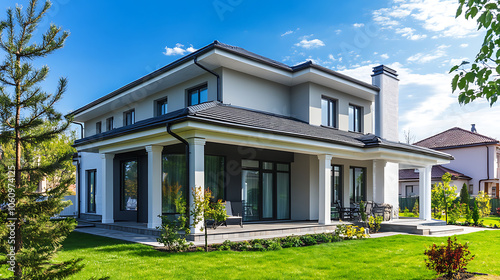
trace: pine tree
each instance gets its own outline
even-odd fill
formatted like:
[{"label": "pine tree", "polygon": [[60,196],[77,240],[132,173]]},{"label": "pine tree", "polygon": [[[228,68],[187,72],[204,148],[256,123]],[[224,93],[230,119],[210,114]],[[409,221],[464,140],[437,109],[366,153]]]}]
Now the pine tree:
[{"label": "pine tree", "polygon": [[63,47],[65,41],[69,34],[52,23],[38,44],[32,40],[34,32],[51,5],[48,1],[39,9],[37,0],[31,0],[25,10],[20,6],[7,10],[7,19],[0,23],[0,47],[6,55],[4,62],[0,64],[0,118],[3,128],[0,138],[0,144],[4,147],[4,151],[13,151],[5,154],[0,165],[0,201],[8,207],[2,211],[2,217],[5,221],[0,229],[2,249],[7,257],[8,269],[13,271],[15,279],[59,279],[79,271],[82,267],[77,259],[56,263],[51,261],[63,241],[76,225],[75,219],[50,220],[69,204],[61,200],[67,192],[68,186],[75,180],[70,176],[59,175],[46,193],[36,193],[38,183],[44,178],[53,176],[65,168],[73,153],[71,149],[63,149],[61,153],[56,153],[49,147],[69,125],[69,120],[65,120],[62,115],[55,110],[54,106],[61,98],[66,89],[67,83],[66,78],[60,78],[56,91],[52,94],[45,92],[40,85],[46,78],[49,72],[48,65],[37,68],[32,64],[33,60],[46,56]]}]

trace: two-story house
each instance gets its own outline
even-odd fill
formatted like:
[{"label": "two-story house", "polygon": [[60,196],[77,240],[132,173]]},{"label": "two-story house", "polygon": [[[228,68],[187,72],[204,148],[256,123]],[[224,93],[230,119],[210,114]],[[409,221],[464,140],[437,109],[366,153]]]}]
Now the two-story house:
[{"label": "two-story house", "polygon": [[[457,186],[457,192],[459,192],[465,182],[468,186],[469,193],[476,196],[480,190],[488,194],[493,198],[499,198],[500,146],[500,142],[493,138],[478,133],[473,124],[470,131],[457,127],[452,128],[417,142],[414,145],[428,148],[443,152],[451,155],[456,159],[445,165],[433,167],[434,173],[438,174],[437,170],[447,170],[452,176],[453,182],[450,183]],[[409,188],[418,193],[418,183],[412,170],[402,170],[400,173],[400,194],[405,194]],[[442,180],[436,176],[436,183]]]},{"label": "two-story house", "polygon": [[216,41],[100,98],[72,112],[75,121],[85,123],[85,137],[74,142],[79,154],[80,183],[78,187],[81,217],[98,219],[105,223],[117,221],[145,222],[151,229],[161,224],[158,215],[176,214],[174,199],[180,190],[192,202],[192,189],[197,188],[210,188],[215,198],[230,201],[246,222],[288,220],[316,220],[321,224],[331,224],[331,207],[336,200],[345,206],[367,200],[394,205],[394,217],[398,216],[398,167],[420,168],[423,203],[422,219],[430,219],[430,166],[449,162],[450,156],[439,151],[398,143],[398,80],[396,71],[384,66],[374,68],[371,85],[309,62],[292,67],[236,47]]}]

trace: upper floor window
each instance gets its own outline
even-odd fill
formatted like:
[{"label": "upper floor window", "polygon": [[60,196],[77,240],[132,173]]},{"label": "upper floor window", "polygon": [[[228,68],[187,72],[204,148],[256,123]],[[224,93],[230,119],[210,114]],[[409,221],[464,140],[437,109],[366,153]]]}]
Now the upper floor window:
[{"label": "upper floor window", "polygon": [[207,85],[204,85],[199,87],[191,89],[188,92],[188,102],[189,106],[195,105],[209,101],[208,100],[208,92]]},{"label": "upper floor window", "polygon": [[164,115],[168,113],[168,103],[167,98],[162,98],[164,99],[157,100],[156,103],[156,115],[159,116]]},{"label": "upper floor window", "polygon": [[337,127],[337,101],[335,100],[323,97],[321,100],[322,125],[325,126],[333,127]]},{"label": "upper floor window", "polygon": [[133,109],[125,112],[124,113],[124,126],[130,125],[134,123],[135,123],[135,110]]},{"label": "upper floor window", "polygon": [[100,121],[96,123],[96,134],[100,134],[102,131],[102,124]]},{"label": "upper floor window", "polygon": [[107,131],[109,131],[113,129],[114,127],[114,118],[112,117],[108,118],[106,120],[106,127]]},{"label": "upper floor window", "polygon": [[359,106],[353,105],[349,105],[349,131],[358,132],[362,132],[362,108]]}]

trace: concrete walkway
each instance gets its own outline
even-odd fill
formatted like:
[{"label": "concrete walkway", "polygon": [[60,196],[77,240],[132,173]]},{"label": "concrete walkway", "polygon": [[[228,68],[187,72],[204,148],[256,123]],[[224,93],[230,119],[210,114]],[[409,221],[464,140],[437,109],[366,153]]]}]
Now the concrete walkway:
[{"label": "concrete walkway", "polygon": [[[90,234],[123,240],[136,243],[157,247],[162,246],[160,243],[158,243],[155,236],[132,233],[95,227],[84,227],[75,229],[76,232],[80,232]],[[442,234],[428,235],[428,237],[437,237],[457,235],[487,230],[496,230],[494,229],[468,227],[459,227],[464,231],[452,233],[448,232]],[[412,235],[412,234],[397,232],[382,232],[380,233],[372,234],[369,238],[378,238],[402,234],[407,235]],[[267,238],[283,237],[291,234],[277,234],[275,235],[267,235],[263,238],[269,239]],[[240,238],[229,239],[234,242],[252,239],[251,237],[244,237]],[[218,240],[209,240],[208,244],[221,243],[225,240],[224,239]],[[204,245],[204,241],[192,242],[197,246]],[[460,226],[453,226],[450,225],[441,227],[446,228],[458,227]],[[312,232],[296,233],[295,235],[307,234]],[[327,230],[321,232],[332,232]],[[315,233],[321,233],[319,231]]]}]

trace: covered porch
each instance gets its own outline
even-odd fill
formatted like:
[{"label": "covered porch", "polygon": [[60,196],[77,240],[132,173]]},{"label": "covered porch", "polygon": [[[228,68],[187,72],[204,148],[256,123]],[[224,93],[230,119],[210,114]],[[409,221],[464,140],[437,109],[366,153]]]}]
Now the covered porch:
[{"label": "covered porch", "polygon": [[[119,130],[110,132],[111,137],[79,144],[79,151],[86,151],[100,154],[102,171],[97,210],[104,224],[125,221],[145,223],[151,230],[161,225],[160,215],[175,215],[172,190],[180,189],[188,200],[189,205],[193,204],[193,189],[210,188],[217,198],[233,202],[233,213],[242,216],[245,223],[260,221],[280,222],[285,221],[308,221],[321,225],[332,225],[331,207],[338,201],[345,206],[366,200],[393,205],[392,218],[398,218],[398,168],[416,168],[420,170],[421,219],[430,220],[431,165],[447,163],[451,157],[445,154],[427,149],[385,140],[371,134],[365,135],[323,127],[314,126],[294,120],[215,104],[192,110],[196,112],[185,119],[167,122],[162,126],[120,134]],[[192,228],[193,235],[200,234],[200,226]]]}]

